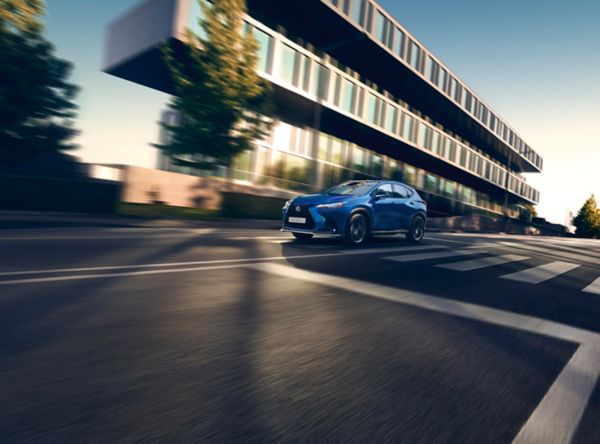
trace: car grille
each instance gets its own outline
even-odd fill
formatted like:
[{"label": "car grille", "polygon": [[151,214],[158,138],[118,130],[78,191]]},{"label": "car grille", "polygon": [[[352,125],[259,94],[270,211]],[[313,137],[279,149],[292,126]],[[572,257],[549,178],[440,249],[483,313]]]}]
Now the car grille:
[{"label": "car grille", "polygon": [[[287,227],[303,229],[313,229],[315,226],[314,220],[311,215],[309,210],[310,206],[302,206],[292,205],[287,212],[285,224]],[[288,220],[289,217],[302,217],[306,218],[306,224],[302,224],[290,223]]]}]

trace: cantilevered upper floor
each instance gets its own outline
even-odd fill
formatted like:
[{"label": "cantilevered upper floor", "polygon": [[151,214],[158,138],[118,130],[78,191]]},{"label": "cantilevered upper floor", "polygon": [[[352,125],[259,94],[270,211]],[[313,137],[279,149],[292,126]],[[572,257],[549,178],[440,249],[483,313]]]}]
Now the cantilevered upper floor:
[{"label": "cantilevered upper floor", "polygon": [[[517,198],[534,203],[538,201],[538,192],[530,187],[516,172],[520,171],[517,155],[506,163],[486,142],[475,143],[446,124],[417,113],[393,93],[341,64],[312,45],[300,42],[284,28],[247,17],[247,24],[253,31],[260,45],[259,72],[274,85],[281,112],[294,109],[293,114],[287,117],[311,127],[313,123],[312,117],[319,106],[323,111],[318,123],[321,130],[379,152],[403,160],[492,194],[506,189]],[[109,26],[105,71],[120,77],[167,92],[171,92],[168,75],[160,58],[160,45],[166,41],[183,39],[188,26],[199,33],[198,20],[199,9],[195,0],[148,0]]]},{"label": "cantilevered upper floor", "polygon": [[543,164],[541,157],[488,105],[397,21],[373,0],[304,0],[300,2],[273,2],[269,0],[248,0],[249,14],[268,24],[278,24],[312,44],[392,93],[477,146],[484,147],[505,164],[511,164],[513,168],[525,172],[540,172]]}]

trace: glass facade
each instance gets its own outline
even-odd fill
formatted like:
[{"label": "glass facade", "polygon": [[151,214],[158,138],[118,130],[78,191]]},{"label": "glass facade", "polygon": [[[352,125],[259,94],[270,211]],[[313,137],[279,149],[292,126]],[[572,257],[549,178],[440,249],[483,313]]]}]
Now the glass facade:
[{"label": "glass facade", "polygon": [[[422,74],[424,78],[433,83],[449,98],[465,109],[469,114],[521,156],[526,159],[534,166],[541,170],[542,166],[542,159],[509,127],[498,128],[496,122],[500,119],[485,106],[482,111],[479,106],[482,102],[472,94],[468,101],[463,98],[461,88],[466,88],[458,78],[448,71],[415,41],[409,40],[407,57],[404,57],[403,45],[402,41],[406,33],[400,24],[386,18],[379,6],[369,0],[323,0],[330,2],[339,9],[343,9],[345,1],[350,3],[351,16],[356,23],[362,24],[367,32],[371,31],[368,24],[373,22],[372,31],[373,38],[384,44],[401,60],[405,60],[413,68]],[[366,9],[368,17],[361,17],[362,5],[363,1],[367,5]],[[422,63],[425,65],[424,69],[420,68]]]},{"label": "glass facade", "polygon": [[[441,159],[454,167],[502,188],[507,187],[514,194],[530,200],[538,199],[538,192],[527,185],[519,174],[510,171],[502,164],[395,98],[390,94],[332,59],[314,51],[311,46],[291,39],[252,19],[247,24],[259,43],[259,71],[270,80],[284,87],[293,87],[310,100],[318,100],[322,106],[342,113],[361,124],[365,124],[384,132],[411,148]],[[346,179],[361,178],[391,178],[405,182],[432,196],[439,196],[474,207],[497,213],[502,212],[502,204],[486,194],[403,161],[401,153],[397,156],[382,155],[378,147],[367,148],[313,129],[279,121],[268,140],[257,142],[254,150],[239,157],[234,164],[236,180],[276,189],[306,192],[328,187]],[[335,3],[350,20],[370,30],[371,36],[402,58],[434,85],[509,141],[513,141],[519,149],[528,150],[527,146],[445,68],[368,0],[343,0]]]}]

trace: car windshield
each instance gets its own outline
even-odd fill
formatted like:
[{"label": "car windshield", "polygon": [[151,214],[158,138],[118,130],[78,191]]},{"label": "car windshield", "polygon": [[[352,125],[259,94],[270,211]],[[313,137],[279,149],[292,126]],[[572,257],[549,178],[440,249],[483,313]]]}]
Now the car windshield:
[{"label": "car windshield", "polygon": [[325,194],[330,195],[347,195],[360,196],[365,194],[369,192],[374,186],[374,182],[367,181],[356,181],[354,182],[347,182],[331,188],[325,191]]}]

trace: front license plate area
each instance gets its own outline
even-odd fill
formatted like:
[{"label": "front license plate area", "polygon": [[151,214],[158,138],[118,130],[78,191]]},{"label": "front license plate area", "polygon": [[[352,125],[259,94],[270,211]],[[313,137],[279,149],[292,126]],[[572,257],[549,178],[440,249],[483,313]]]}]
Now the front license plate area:
[{"label": "front license plate area", "polygon": [[306,224],[306,218],[302,217],[289,217],[288,220],[289,223],[300,224]]}]

